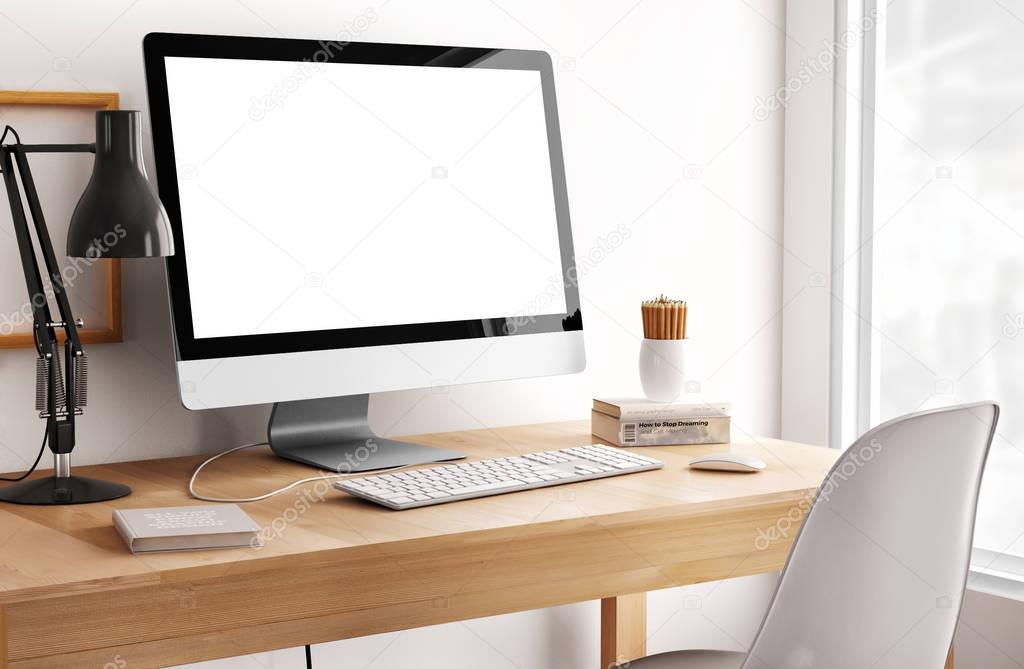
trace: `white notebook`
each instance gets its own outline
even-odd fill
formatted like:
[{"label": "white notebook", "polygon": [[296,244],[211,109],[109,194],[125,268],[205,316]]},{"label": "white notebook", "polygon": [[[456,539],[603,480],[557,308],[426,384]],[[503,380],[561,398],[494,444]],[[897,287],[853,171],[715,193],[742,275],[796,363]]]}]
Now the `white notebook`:
[{"label": "white notebook", "polygon": [[112,515],[113,523],[133,553],[237,547],[262,545],[261,527],[236,504],[198,506],[167,507],[115,510]]}]

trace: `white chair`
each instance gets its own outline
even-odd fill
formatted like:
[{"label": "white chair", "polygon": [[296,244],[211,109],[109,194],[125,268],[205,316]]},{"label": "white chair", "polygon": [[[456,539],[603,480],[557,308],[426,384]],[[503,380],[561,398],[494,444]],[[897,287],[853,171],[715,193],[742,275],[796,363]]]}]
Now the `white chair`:
[{"label": "white chair", "polygon": [[999,414],[998,405],[988,402],[921,412],[888,421],[867,432],[846,451],[824,481],[796,539],[771,604],[749,651],[680,651],[654,655],[621,665],[622,669],[942,669],[951,645],[966,584],[980,482]]}]

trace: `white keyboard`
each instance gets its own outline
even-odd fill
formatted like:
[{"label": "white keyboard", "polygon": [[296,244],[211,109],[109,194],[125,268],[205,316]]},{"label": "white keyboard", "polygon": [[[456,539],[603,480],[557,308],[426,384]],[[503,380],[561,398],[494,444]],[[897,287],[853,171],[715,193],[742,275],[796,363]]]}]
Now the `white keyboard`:
[{"label": "white keyboard", "polygon": [[374,475],[334,482],[334,488],[396,510],[401,510],[517,491],[565,484],[662,468],[663,462],[630,451],[601,445],[589,445],[564,449],[523,454],[515,456]]}]

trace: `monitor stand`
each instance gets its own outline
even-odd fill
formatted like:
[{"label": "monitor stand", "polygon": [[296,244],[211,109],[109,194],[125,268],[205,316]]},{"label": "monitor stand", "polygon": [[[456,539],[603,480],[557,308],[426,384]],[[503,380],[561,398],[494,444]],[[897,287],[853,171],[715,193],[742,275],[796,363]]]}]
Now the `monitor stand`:
[{"label": "monitor stand", "polygon": [[276,455],[322,469],[341,473],[358,472],[465,458],[465,453],[379,437],[373,433],[368,422],[368,394],[275,403],[268,424],[268,443]]}]

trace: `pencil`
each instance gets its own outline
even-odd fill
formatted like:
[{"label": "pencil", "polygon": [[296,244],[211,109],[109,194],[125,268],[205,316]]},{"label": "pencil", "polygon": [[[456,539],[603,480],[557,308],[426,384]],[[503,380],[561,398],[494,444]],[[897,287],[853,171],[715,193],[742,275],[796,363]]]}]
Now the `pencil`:
[{"label": "pencil", "polygon": [[641,312],[644,338],[651,339],[687,339],[687,326],[688,306],[686,301],[671,299],[662,294],[652,300],[645,300],[641,302]]}]

